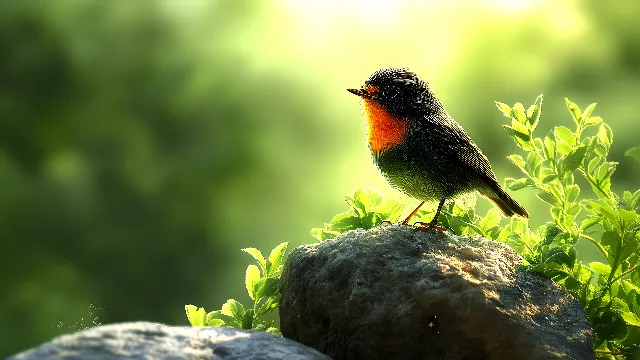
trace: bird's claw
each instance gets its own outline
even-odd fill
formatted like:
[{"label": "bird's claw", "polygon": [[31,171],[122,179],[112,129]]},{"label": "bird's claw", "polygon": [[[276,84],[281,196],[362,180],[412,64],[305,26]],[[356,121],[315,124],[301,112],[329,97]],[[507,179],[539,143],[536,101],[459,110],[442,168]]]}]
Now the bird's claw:
[{"label": "bird's claw", "polygon": [[431,223],[419,222],[415,222],[413,225],[417,230],[426,231],[433,229],[437,231],[444,232],[448,231],[455,235],[455,232],[449,227],[443,227],[436,224]]},{"label": "bird's claw", "polygon": [[393,224],[391,221],[387,220],[382,220],[381,223],[381,225],[387,225],[389,226]]}]

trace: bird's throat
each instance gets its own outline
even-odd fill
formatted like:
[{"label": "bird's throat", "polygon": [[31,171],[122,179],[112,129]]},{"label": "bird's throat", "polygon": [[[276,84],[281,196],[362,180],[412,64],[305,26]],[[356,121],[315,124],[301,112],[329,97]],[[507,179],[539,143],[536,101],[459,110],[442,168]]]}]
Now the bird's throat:
[{"label": "bird's throat", "polygon": [[394,146],[402,143],[407,135],[408,129],[408,121],[403,119],[399,119],[390,114],[386,109],[375,101],[370,99],[363,99],[364,114],[368,125],[368,140],[371,151],[375,154],[379,154]]}]

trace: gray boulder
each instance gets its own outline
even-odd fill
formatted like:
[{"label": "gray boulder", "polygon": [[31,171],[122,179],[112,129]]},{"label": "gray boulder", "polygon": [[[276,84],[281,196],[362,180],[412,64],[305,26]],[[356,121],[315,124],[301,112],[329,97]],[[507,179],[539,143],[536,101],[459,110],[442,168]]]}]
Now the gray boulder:
[{"label": "gray boulder", "polygon": [[58,337],[49,342],[11,357],[6,360],[84,359],[90,360],[95,359],[107,360],[118,359],[169,359],[174,360],[189,359],[200,360],[215,359],[226,360],[237,359],[274,360],[279,359],[316,360],[330,360],[327,356],[293,341],[263,332],[211,327],[202,328],[165,326],[161,324],[144,322],[134,322],[99,326],[71,334]]},{"label": "gray boulder", "polygon": [[575,299],[550,280],[534,273],[516,271],[522,259],[505,244],[480,238],[450,236],[434,231],[424,231],[405,226],[392,225],[368,230],[348,231],[334,240],[298,247],[289,255],[281,280],[281,330],[284,336],[319,350],[335,359],[458,359],[481,360],[570,359],[583,360],[594,359],[593,335],[583,308]]}]

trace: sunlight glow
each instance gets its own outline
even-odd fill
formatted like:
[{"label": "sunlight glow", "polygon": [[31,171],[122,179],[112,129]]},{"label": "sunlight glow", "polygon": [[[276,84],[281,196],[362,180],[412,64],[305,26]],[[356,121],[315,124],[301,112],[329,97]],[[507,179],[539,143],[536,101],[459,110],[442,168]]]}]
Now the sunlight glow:
[{"label": "sunlight glow", "polygon": [[512,13],[519,13],[524,12],[528,10],[535,5],[535,0],[487,0],[488,3],[497,10]]},{"label": "sunlight glow", "polygon": [[347,1],[341,0],[326,0],[322,1],[308,0],[283,0],[283,2],[298,12],[302,13],[319,22],[330,21],[334,18],[345,17],[352,18],[366,22],[372,22],[380,24],[390,24],[397,20],[397,17],[406,5],[409,0],[351,0]]}]

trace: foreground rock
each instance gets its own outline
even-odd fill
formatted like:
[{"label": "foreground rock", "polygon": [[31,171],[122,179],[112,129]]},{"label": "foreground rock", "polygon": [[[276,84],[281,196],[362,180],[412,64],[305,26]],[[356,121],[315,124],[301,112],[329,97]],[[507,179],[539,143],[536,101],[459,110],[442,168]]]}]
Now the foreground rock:
[{"label": "foreground rock", "polygon": [[169,359],[173,360],[190,359],[206,360],[211,359],[263,359],[267,360],[286,359],[307,360],[305,359],[331,360],[315,350],[275,335],[262,332],[210,327],[205,328],[173,327],[155,323],[137,322],[101,326],[58,337],[50,342],[9,358],[6,360],[41,359],[99,359],[103,360],[120,359]]},{"label": "foreground rock", "polygon": [[582,308],[578,302],[550,280],[533,273],[515,271],[522,259],[506,245],[480,238],[458,237],[431,231],[426,232],[403,226],[394,225],[368,230],[350,231],[333,240],[297,248],[289,256],[281,281],[281,330],[284,336],[317,349],[335,359],[493,359],[497,360],[514,359],[594,359],[592,331]]}]

